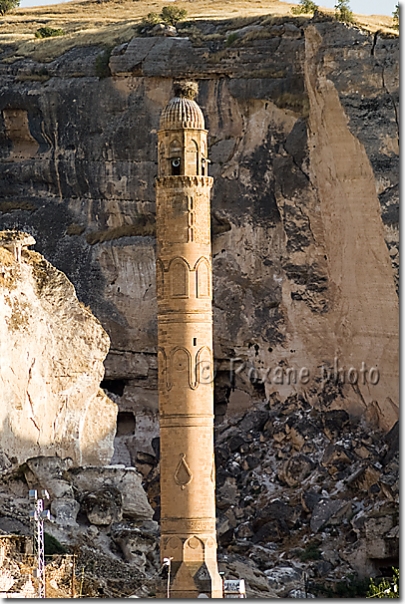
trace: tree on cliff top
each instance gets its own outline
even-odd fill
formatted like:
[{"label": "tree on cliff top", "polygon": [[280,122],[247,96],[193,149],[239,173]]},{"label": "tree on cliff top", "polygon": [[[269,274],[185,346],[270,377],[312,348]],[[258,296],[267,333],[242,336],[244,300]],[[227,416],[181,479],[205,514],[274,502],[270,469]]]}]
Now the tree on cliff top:
[{"label": "tree on cliff top", "polygon": [[335,18],[339,21],[349,23],[353,22],[353,13],[350,8],[349,0],[337,0],[335,6]]},{"label": "tree on cliff top", "polygon": [[164,6],[160,14],[153,12],[149,13],[144,21],[148,25],[152,25],[162,23],[173,26],[176,26],[178,22],[184,20],[187,15],[187,11],[174,6]]},{"label": "tree on cliff top", "polygon": [[0,0],[0,15],[4,16],[5,14],[18,7],[20,3],[20,0]]},{"label": "tree on cliff top", "polygon": [[314,13],[319,8],[317,4],[311,0],[300,0],[298,6],[292,8],[291,11],[294,14],[303,14]]},{"label": "tree on cliff top", "polygon": [[393,16],[393,28],[399,30],[399,3],[397,3],[395,9],[392,14]]}]

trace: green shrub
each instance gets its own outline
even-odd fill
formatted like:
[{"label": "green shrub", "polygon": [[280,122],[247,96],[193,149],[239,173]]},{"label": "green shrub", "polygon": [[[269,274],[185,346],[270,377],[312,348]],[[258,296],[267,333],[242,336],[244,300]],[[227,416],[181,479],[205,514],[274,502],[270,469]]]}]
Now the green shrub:
[{"label": "green shrub", "polygon": [[337,0],[335,7],[335,18],[339,21],[347,23],[352,23],[354,19],[353,18],[353,13],[350,8],[349,0]]},{"label": "green shrub", "polygon": [[312,542],[313,543],[308,543],[304,551],[303,551],[298,554],[301,561],[304,562],[308,560],[319,560],[321,557],[321,552],[317,544]]},{"label": "green shrub", "polygon": [[231,46],[238,38],[239,37],[237,33],[235,32],[230,34],[229,34],[226,40],[226,46]]},{"label": "green shrub", "polygon": [[18,7],[20,3],[20,0],[0,0],[0,15],[4,16],[5,14]]},{"label": "green shrub", "polygon": [[391,581],[385,578],[381,579],[376,585],[373,580],[374,579],[370,579],[369,590],[367,593],[367,598],[399,598],[399,569],[392,567],[393,575]]},{"label": "green shrub", "polygon": [[146,25],[153,25],[157,24],[161,22],[161,17],[158,13],[154,12],[150,12],[144,20],[143,23]]},{"label": "green shrub", "polygon": [[44,534],[44,543],[45,555],[63,554],[67,554],[67,549],[54,537],[46,532]]},{"label": "green shrub", "polygon": [[44,26],[40,28],[35,32],[35,37],[38,38],[45,38],[61,36],[65,34],[65,33],[63,29],[53,28],[49,26]]},{"label": "green shrub", "polygon": [[187,11],[174,6],[164,6],[160,14],[163,21],[168,24],[174,26],[180,21],[184,20],[187,15]]},{"label": "green shrub", "polygon": [[395,9],[392,14],[393,16],[393,28],[397,30],[399,30],[399,3],[397,3]]},{"label": "green shrub", "polygon": [[66,231],[67,235],[72,236],[78,236],[82,234],[85,230],[85,227],[81,225],[76,223],[72,223],[67,227]]},{"label": "green shrub", "polygon": [[303,14],[314,13],[319,7],[311,0],[300,0],[299,5],[291,9],[292,13],[297,15],[299,14]]}]

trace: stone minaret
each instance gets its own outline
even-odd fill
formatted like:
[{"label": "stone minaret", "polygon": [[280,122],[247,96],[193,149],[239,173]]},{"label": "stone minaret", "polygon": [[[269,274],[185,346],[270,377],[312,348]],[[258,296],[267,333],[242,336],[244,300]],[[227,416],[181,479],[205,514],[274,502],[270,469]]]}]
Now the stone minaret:
[{"label": "stone minaret", "polygon": [[172,558],[170,597],[175,598],[196,598],[200,592],[214,598],[222,598],[221,580],[217,570],[215,515],[215,474],[213,440],[213,385],[211,248],[210,233],[210,195],[213,179],[207,175],[207,138],[202,111],[194,100],[197,84],[185,83],[177,86],[176,95],[162,111],[158,136],[158,177],[156,182],[157,232],[158,357],[161,460],[161,557]]}]

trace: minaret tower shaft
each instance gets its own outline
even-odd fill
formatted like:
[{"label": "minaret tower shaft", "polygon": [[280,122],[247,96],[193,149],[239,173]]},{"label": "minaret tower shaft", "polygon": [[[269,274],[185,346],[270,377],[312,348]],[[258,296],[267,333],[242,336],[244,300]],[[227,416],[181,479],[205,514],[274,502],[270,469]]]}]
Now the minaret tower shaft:
[{"label": "minaret tower shaft", "polygon": [[156,181],[157,232],[158,357],[161,467],[161,558],[171,558],[171,598],[196,598],[201,592],[213,598],[222,598],[222,584],[217,567],[215,515],[215,473],[213,439],[213,375],[211,245],[210,228],[210,192],[213,182],[207,171],[207,138],[202,111],[193,99],[197,84],[185,83],[177,86],[176,95],[162,111],[158,136],[158,177]]}]

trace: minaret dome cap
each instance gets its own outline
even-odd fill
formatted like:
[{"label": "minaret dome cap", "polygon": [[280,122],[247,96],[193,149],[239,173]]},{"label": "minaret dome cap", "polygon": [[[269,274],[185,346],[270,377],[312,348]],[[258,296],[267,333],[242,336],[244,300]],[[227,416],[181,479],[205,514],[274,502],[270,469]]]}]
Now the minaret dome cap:
[{"label": "minaret dome cap", "polygon": [[203,114],[199,106],[193,99],[198,90],[196,83],[192,82],[184,82],[175,85],[175,97],[170,100],[168,104],[161,113],[160,124],[160,130],[189,129],[205,129],[205,123]]}]

